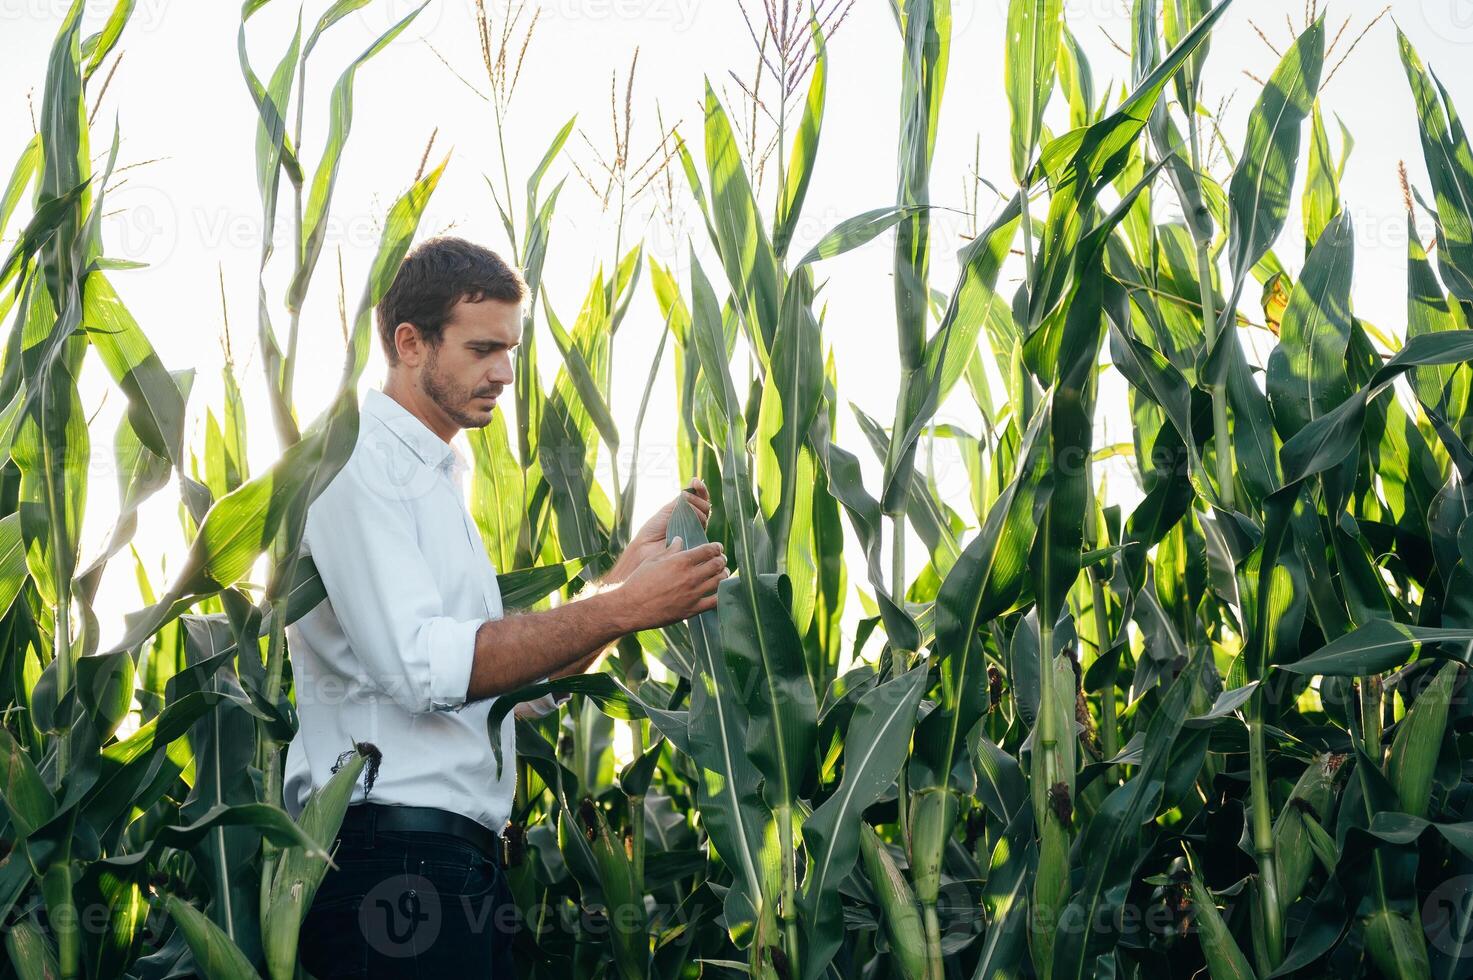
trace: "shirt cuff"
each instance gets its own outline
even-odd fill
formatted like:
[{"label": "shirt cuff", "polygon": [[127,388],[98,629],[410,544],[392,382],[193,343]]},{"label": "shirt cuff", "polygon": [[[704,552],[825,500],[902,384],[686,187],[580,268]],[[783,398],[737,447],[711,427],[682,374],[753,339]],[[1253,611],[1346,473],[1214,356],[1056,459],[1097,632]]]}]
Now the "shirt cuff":
[{"label": "shirt cuff", "polygon": [[430,706],[432,710],[458,710],[464,707],[474,658],[476,637],[483,620],[449,621],[437,630],[430,650]]},{"label": "shirt cuff", "polygon": [[571,695],[567,693],[554,694],[548,693],[534,700],[519,703],[513,710],[513,714],[518,718],[527,720],[544,716],[555,711],[570,699]]}]

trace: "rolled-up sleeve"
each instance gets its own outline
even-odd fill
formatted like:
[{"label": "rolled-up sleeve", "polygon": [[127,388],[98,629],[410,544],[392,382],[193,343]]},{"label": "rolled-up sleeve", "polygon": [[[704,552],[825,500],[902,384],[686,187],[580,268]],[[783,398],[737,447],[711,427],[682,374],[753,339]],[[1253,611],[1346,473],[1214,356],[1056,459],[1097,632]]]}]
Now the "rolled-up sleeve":
[{"label": "rolled-up sleeve", "polygon": [[473,662],[476,634],[484,619],[458,619],[446,614],[445,603],[415,533],[412,515],[404,501],[374,484],[373,474],[352,460],[309,507],[304,537],[343,633],[367,675],[364,680],[410,712],[420,713],[464,707]]}]

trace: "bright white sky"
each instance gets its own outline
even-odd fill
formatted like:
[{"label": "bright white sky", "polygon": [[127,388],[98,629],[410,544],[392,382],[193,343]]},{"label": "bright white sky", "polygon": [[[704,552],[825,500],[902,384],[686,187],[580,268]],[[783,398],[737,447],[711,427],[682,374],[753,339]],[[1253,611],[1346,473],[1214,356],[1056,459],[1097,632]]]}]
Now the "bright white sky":
[{"label": "bright white sky", "polygon": [[[147,269],[114,275],[115,284],[170,368],[198,368],[190,407],[190,439],[201,446],[205,406],[219,408],[222,320],[218,271],[223,270],[232,338],[250,410],[250,459],[257,473],[276,456],[255,341],[256,264],[261,233],[253,160],[255,115],[236,62],[238,3],[138,0],[121,63],[96,121],[95,148],[105,149],[115,115],[123,131],[120,166],[137,165],[112,195],[107,254],[150,263]],[[432,130],[439,128],[433,157],[451,151],[451,162],[423,225],[424,233],[452,231],[502,251],[507,245],[483,176],[498,172],[497,133],[490,107],[453,76],[435,52],[485,90],[471,0],[432,0],[415,25],[358,73],[355,125],[342,168],[329,240],[304,317],[297,399],[304,420],[316,415],[337,382],[342,346],[337,314],[336,249],[341,248],[351,312],[356,307],[383,213],[413,176]],[[611,146],[610,79],[617,72],[621,96],[631,57],[638,48],[631,155],[639,161],[658,144],[657,103],[669,125],[678,122],[700,158],[702,75],[736,95],[727,70],[750,79],[755,54],[735,0],[527,0],[542,11],[503,135],[516,189],[562,123],[576,112],[582,133],[607,157]],[[1343,189],[1357,228],[1356,313],[1390,332],[1401,334],[1405,314],[1405,226],[1396,163],[1405,158],[1414,184],[1428,186],[1390,16],[1367,35],[1324,92],[1324,103],[1358,138]],[[861,0],[832,41],[828,115],[796,252],[844,217],[893,202],[900,43],[888,2]],[[983,176],[1002,186],[1008,181],[1007,103],[1002,89],[1006,0],[956,0],[951,67],[934,166],[933,201],[960,209],[978,137]],[[828,264],[826,339],[836,351],[841,395],[883,421],[893,413],[896,365],[888,238]],[[1228,98],[1224,128],[1235,153],[1260,86],[1243,72],[1266,78],[1278,59],[1250,24],[1250,17],[1282,51],[1308,0],[1239,0],[1214,35],[1206,85],[1209,104]],[[594,167],[590,144],[576,134],[546,182],[570,175],[558,209],[545,281],[559,315],[571,319],[596,266],[613,260],[614,220],[570,166]],[[0,162],[18,155],[31,131],[28,94],[40,98],[46,55],[67,0],[0,0]],[[1391,12],[1467,114],[1473,109],[1473,5],[1467,0],[1394,0]],[[327,121],[327,93],[343,66],[414,3],[380,0],[335,28],[312,56],[304,156],[315,167]],[[97,412],[84,562],[99,549],[114,517],[116,493],[109,442],[124,401],[95,366],[84,380],[84,402]],[[1090,55],[1098,87],[1128,78],[1129,27],[1129,0],[1067,0],[1068,21]],[[621,427],[630,427],[661,323],[646,279],[616,344],[614,410]],[[673,390],[667,369],[652,401],[643,441],[639,514],[646,514],[675,491]],[[183,555],[174,495],[165,491],[146,508],[137,541],[157,588],[165,585],[165,556]],[[669,234],[649,195],[631,210],[624,241],[644,233],[650,254],[684,274],[687,236]],[[252,58],[263,76],[285,48],[298,5],[279,0],[251,21]],[[126,552],[109,568],[98,603],[106,646],[139,602]],[[965,224],[943,211],[936,221],[934,285],[949,290]],[[1341,0],[1330,7],[1331,34],[1351,15],[1333,64],[1381,5]],[[976,411],[960,391],[938,417],[976,431]],[[937,474],[965,517],[966,476],[958,464]],[[281,225],[272,296],[284,295],[289,235]],[[1100,443],[1128,440],[1128,416],[1110,412]],[[1291,226],[1280,243],[1282,258],[1294,268],[1299,230]],[[867,458],[858,428],[846,417],[839,438]],[[99,26],[112,1],[92,0],[86,30]],[[376,347],[364,383],[378,384],[383,366]],[[1003,287],[1010,296],[1022,270],[1007,269]],[[327,3],[307,3],[309,25]],[[982,190],[983,222],[996,203]],[[506,0],[488,0],[498,24]],[[1060,102],[1049,117],[1062,128]],[[711,254],[701,232],[696,249]]]}]

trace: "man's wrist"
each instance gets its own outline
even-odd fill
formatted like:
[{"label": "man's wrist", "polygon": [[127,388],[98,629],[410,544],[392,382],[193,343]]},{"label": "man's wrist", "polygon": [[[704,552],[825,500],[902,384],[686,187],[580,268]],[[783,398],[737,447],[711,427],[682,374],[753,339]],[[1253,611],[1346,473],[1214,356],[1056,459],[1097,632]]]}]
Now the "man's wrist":
[{"label": "man's wrist", "polygon": [[617,586],[627,579],[640,562],[634,557],[635,546],[631,544],[618,557],[609,571],[600,579],[600,583],[612,586]]},{"label": "man's wrist", "polygon": [[619,584],[609,584],[607,576],[597,592],[584,601],[596,607],[596,614],[601,622],[607,624],[607,632],[611,633],[609,642],[639,629],[639,625],[633,622],[632,612],[628,607],[627,598]]}]

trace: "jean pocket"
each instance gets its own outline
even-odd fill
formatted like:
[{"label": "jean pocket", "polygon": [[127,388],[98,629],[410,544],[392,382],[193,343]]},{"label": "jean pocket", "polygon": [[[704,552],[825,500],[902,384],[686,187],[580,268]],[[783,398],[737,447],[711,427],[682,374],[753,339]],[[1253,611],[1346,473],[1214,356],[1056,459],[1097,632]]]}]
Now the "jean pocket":
[{"label": "jean pocket", "polygon": [[500,872],[497,865],[478,850],[467,845],[437,846],[418,848],[412,853],[410,868],[431,882],[442,895],[462,897],[484,895],[496,887]]}]

